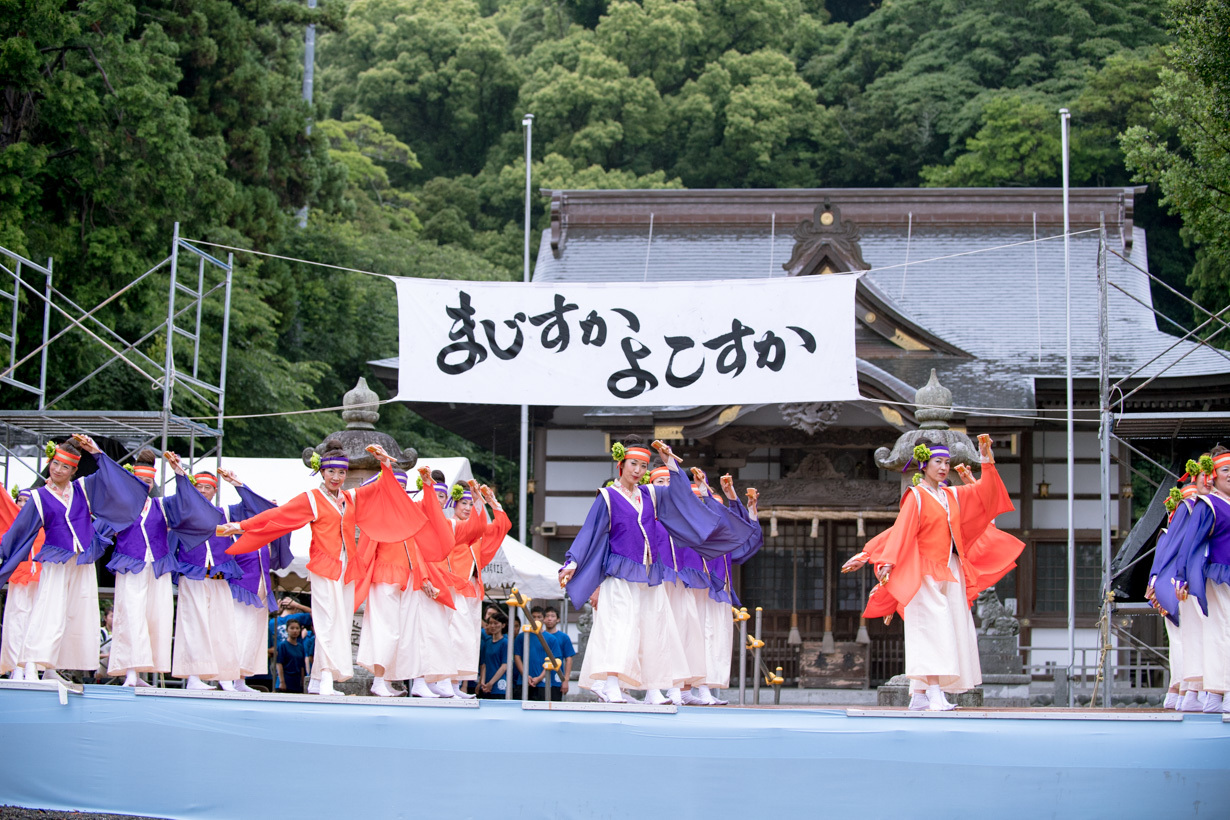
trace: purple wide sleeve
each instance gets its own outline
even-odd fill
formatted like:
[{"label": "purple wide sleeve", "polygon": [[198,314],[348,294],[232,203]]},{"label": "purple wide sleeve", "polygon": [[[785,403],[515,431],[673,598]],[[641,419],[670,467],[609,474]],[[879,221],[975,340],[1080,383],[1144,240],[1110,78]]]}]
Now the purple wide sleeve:
[{"label": "purple wide sleeve", "polygon": [[610,548],[610,518],[605,499],[599,496],[595,500],[580,531],[565,555],[565,565],[569,562],[575,563],[578,567],[566,586],[566,592],[576,610],[582,609],[604,578],[606,558]]},{"label": "purple wide sleeve", "polygon": [[4,585],[20,563],[27,558],[42,527],[42,522],[36,506],[33,502],[28,502],[19,512],[13,523],[0,540],[0,588]]},{"label": "purple wide sleeve", "polygon": [[91,510],[95,523],[116,532],[121,532],[139,519],[149,495],[149,489],[146,484],[124,469],[103,453],[94,456],[98,466],[97,471],[81,480],[90,502]]},{"label": "purple wide sleeve", "polygon": [[700,498],[692,497],[699,502],[696,506],[702,507],[718,522],[702,544],[693,548],[706,559],[716,559],[741,549],[753,535],[753,528],[748,522],[740,518],[719,501],[709,496]]},{"label": "purple wide sleeve", "polygon": [[705,558],[713,558],[733,550],[743,541],[727,545],[728,534],[724,537],[717,532],[723,524],[722,517],[703,503],[692,492],[690,486],[680,472],[674,472],[670,483],[664,487],[650,486],[656,498],[656,516],[677,544],[694,549]]},{"label": "purple wide sleeve", "polygon": [[[232,520],[245,520],[278,505],[256,493],[245,485],[237,488],[243,510],[240,517],[235,517],[235,510],[232,510]],[[290,566],[293,560],[290,545],[290,535],[286,534],[269,543],[270,557],[270,568],[276,571]]]},{"label": "purple wide sleeve", "polygon": [[1182,505],[1180,511],[1177,511],[1169,526],[1159,534],[1155,548],[1155,557],[1149,576],[1154,582],[1154,590],[1156,601],[1167,613],[1166,617],[1177,626],[1179,625],[1178,599],[1175,586],[1177,546],[1181,540],[1180,535],[1187,518],[1186,505]]},{"label": "purple wide sleeve", "polygon": [[205,499],[186,476],[176,475],[176,493],[163,499],[162,505],[169,529],[185,542],[192,543],[200,543],[215,534],[216,527],[225,521],[220,511]]},{"label": "purple wide sleeve", "polygon": [[743,564],[752,557],[762,548],[764,541],[762,528],[758,520],[752,518],[748,510],[736,500],[729,506],[739,518],[747,523],[752,529],[751,535],[745,544],[730,554],[732,561],[737,564]]},{"label": "purple wide sleeve", "polygon": [[1206,576],[1209,538],[1214,522],[1214,513],[1210,503],[1201,499],[1196,501],[1186,524],[1181,531],[1179,544],[1176,549],[1176,580],[1178,584],[1187,584],[1189,593],[1197,599],[1204,614],[1208,614],[1206,590]]}]

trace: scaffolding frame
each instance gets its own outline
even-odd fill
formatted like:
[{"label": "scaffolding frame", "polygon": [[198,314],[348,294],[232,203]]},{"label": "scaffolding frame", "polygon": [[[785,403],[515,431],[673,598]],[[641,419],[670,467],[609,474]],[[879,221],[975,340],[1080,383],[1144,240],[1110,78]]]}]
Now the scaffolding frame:
[{"label": "scaffolding frame", "polygon": [[[1104,213],[1099,230],[1097,266],[1099,333],[1099,450],[1101,514],[1102,602],[1099,622],[1101,654],[1098,678],[1104,707],[1111,706],[1114,684],[1112,658],[1115,651],[1112,641],[1117,631],[1113,624],[1113,613],[1122,606],[1115,603],[1114,583],[1157,548],[1141,549],[1141,538],[1134,538],[1135,529],[1124,536],[1119,553],[1112,556],[1111,529],[1110,470],[1112,442],[1120,444],[1165,473],[1159,483],[1140,471],[1132,470],[1154,486],[1156,491],[1150,510],[1162,500],[1178,478],[1174,471],[1143,452],[1130,441],[1132,431],[1167,432],[1170,439],[1198,436],[1227,414],[1214,414],[1218,419],[1203,418],[1208,414],[1172,413],[1127,413],[1126,401],[1173,368],[1198,349],[1206,348],[1230,360],[1230,353],[1208,343],[1230,327],[1223,317],[1230,312],[1230,304],[1215,312],[1202,306],[1108,245]],[[1164,350],[1125,375],[1113,379],[1110,371],[1109,294],[1112,288],[1148,310],[1158,319],[1186,331]],[[1157,284],[1206,317],[1190,330],[1110,279],[1107,264],[1112,254],[1144,275],[1150,286]],[[1191,348],[1130,388],[1129,383],[1183,343],[1191,343]],[[1149,535],[1161,524],[1160,517],[1146,514],[1136,526],[1151,527]],[[1095,682],[1095,697],[1099,687]]]},{"label": "scaffolding frame", "polygon": [[[12,305],[8,332],[0,332],[0,341],[8,345],[8,362],[0,374],[0,381],[36,396],[37,410],[0,411],[0,423],[3,427],[4,481],[7,486],[13,458],[39,475],[43,468],[42,444],[47,440],[77,432],[137,442],[127,449],[126,458],[157,441],[165,452],[172,437],[188,438],[190,466],[212,456],[221,466],[234,254],[229,254],[224,262],[180,237],[180,223],[174,223],[170,254],[87,310],[53,284],[53,259],[42,265],[0,246],[0,297]],[[116,362],[122,362],[162,393],[161,411],[81,411],[52,409]],[[95,315],[104,307],[167,267],[169,274],[166,317],[134,340],[127,340]],[[48,401],[47,364],[50,346],[76,329],[110,353],[105,362]],[[202,321],[205,300],[218,294],[224,300],[217,381],[210,381],[201,371]],[[22,296],[43,302],[42,334],[37,345],[19,357],[18,323]],[[175,413],[176,387],[203,404],[217,422],[213,427]],[[39,443],[33,465],[14,450],[13,434]],[[166,339],[161,363],[141,350],[141,346],[161,334]],[[17,378],[18,369],[38,356],[38,385]],[[188,340],[188,364],[181,370],[175,360],[175,337]],[[195,278],[181,272],[181,255],[196,262]],[[52,335],[50,325],[53,312],[67,320],[66,326]],[[39,289],[22,273],[27,268],[44,277],[43,288]],[[197,439],[213,442],[197,457]],[[165,486],[167,465],[163,460],[160,481]]]}]

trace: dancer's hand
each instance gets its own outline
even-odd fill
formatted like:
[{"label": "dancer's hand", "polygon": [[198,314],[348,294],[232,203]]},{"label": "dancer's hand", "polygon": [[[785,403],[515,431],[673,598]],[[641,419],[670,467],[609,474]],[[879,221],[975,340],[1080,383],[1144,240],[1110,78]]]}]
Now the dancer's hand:
[{"label": "dancer's hand", "polygon": [[855,571],[863,567],[869,560],[867,553],[860,551],[844,563],[840,569],[841,573],[847,573]]},{"label": "dancer's hand", "polygon": [[969,466],[964,464],[959,464],[955,469],[958,475],[965,484],[972,484],[976,483],[971,470]]},{"label": "dancer's hand", "polygon": [[598,608],[599,596],[600,589],[595,589],[589,598],[588,602],[592,608],[596,609]]},{"label": "dancer's hand", "polygon": [[734,488],[732,475],[726,474],[720,477],[721,488],[726,497],[732,501],[737,501],[738,495]]},{"label": "dancer's hand", "polygon": [[175,474],[179,476],[186,476],[187,474],[182,465],[181,459],[176,453],[169,451],[163,452],[163,458],[172,469]]},{"label": "dancer's hand", "polygon": [[880,584],[886,584],[890,577],[894,565],[885,563],[876,568],[876,575]]},{"label": "dancer's hand", "polygon": [[576,564],[570,561],[561,568],[558,573],[559,583],[562,588],[566,586],[570,581],[575,573],[577,568]]},{"label": "dancer's hand", "polygon": [[384,450],[382,446],[378,444],[371,444],[366,447],[365,450],[383,464],[392,466],[397,461]]},{"label": "dancer's hand", "polygon": [[978,441],[979,451],[984,463],[994,464],[994,458],[992,450],[992,438],[987,434],[979,434]]},{"label": "dancer's hand", "polygon": [[233,536],[242,534],[243,530],[240,524],[235,522],[231,522],[216,526],[216,535],[222,537]]},{"label": "dancer's hand", "polygon": [[430,598],[434,600],[438,597],[439,592],[429,580],[424,580],[422,584],[422,591]]},{"label": "dancer's hand", "polygon": [[682,462],[678,457],[674,455],[673,450],[666,444],[660,440],[654,440],[651,445],[658,453],[664,464],[673,472],[678,471],[678,464]]},{"label": "dancer's hand", "polygon": [[240,487],[245,486],[239,480],[234,472],[228,469],[219,468],[217,471],[219,476],[234,487]]},{"label": "dancer's hand", "polygon": [[101,453],[100,449],[89,435],[77,433],[73,433],[72,438],[83,451],[93,454]]}]

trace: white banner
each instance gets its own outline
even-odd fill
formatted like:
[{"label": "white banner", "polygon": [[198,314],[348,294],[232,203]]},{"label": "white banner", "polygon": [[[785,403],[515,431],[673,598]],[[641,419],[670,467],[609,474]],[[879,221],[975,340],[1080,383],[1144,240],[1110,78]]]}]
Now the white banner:
[{"label": "white banner", "polygon": [[773,279],[604,284],[596,283],[505,283],[398,278],[400,349],[399,400],[471,403],[592,406],[615,405],[649,406],[858,400],[854,337],[855,274]]}]

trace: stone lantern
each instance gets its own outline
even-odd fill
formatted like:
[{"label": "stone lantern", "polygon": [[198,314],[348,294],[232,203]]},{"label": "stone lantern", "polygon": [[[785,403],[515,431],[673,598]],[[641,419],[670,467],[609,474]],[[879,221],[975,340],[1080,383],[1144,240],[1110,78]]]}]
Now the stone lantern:
[{"label": "stone lantern", "polygon": [[325,441],[332,439],[340,441],[350,461],[350,467],[344,487],[348,489],[357,486],[380,470],[376,459],[366,452],[366,446],[378,444],[397,460],[398,466],[405,470],[411,469],[417,461],[417,451],[411,447],[403,448],[389,435],[376,430],[374,425],[379,419],[377,394],[369,388],[364,378],[359,378],[355,387],[344,395],[342,418],[348,423],[344,430],[328,435],[316,447],[304,449],[302,456],[305,465],[309,465],[313,452],[319,452]]},{"label": "stone lantern", "polygon": [[[976,446],[965,433],[951,430],[948,423],[952,416],[952,392],[940,383],[933,367],[928,383],[915,393],[916,418],[919,422],[919,428],[902,434],[891,449],[886,447],[878,448],[874,455],[875,462],[881,469],[900,472],[912,458],[913,449],[924,438],[938,440],[947,446],[951,455],[951,462],[954,468],[960,464],[975,466],[981,462]],[[903,493],[910,485],[910,475],[902,473]]]}]

